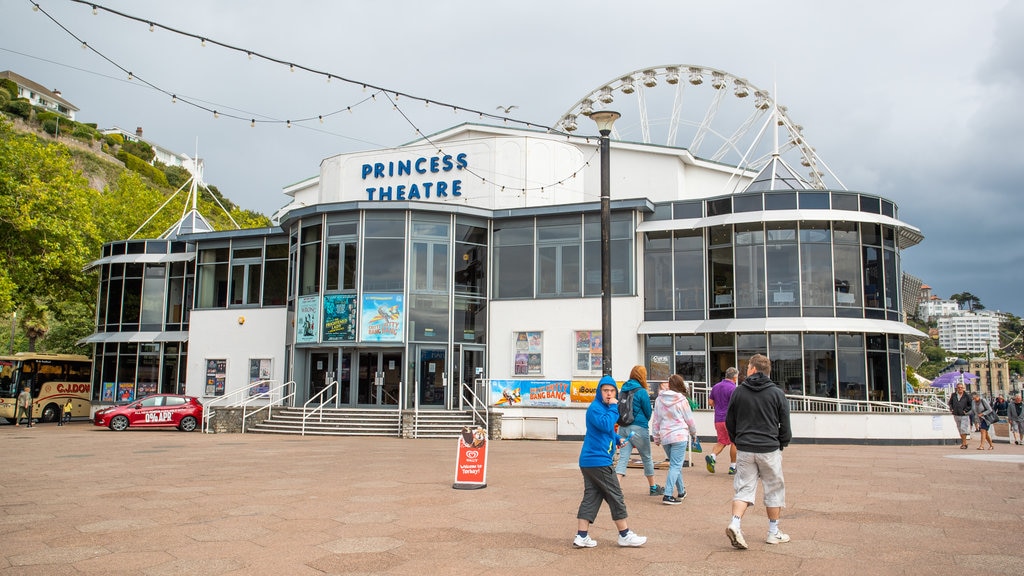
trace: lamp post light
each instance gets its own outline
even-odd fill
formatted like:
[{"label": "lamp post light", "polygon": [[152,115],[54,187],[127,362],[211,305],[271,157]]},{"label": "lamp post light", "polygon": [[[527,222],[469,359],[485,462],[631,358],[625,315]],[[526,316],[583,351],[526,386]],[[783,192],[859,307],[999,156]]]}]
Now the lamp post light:
[{"label": "lamp post light", "polygon": [[601,254],[601,280],[602,302],[601,310],[602,322],[602,373],[611,376],[612,366],[611,288],[610,263],[610,142],[609,138],[614,122],[622,115],[618,112],[603,110],[594,112],[589,116],[597,125],[600,136],[601,182],[600,206],[601,220],[600,230],[601,234],[600,248]]}]

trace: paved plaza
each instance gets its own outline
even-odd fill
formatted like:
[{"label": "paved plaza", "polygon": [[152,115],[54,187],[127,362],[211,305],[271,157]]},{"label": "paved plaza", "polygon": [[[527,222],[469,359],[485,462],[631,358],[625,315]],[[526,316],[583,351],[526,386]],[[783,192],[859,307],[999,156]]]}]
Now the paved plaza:
[{"label": "paved plaza", "polygon": [[487,489],[453,490],[457,441],[184,433],[173,430],[133,430],[117,433],[81,421],[62,428],[48,423],[30,429],[0,425],[3,470],[0,479],[0,575],[162,575],[479,574],[707,575],[791,574],[1024,574],[1024,447],[998,442],[994,451],[962,450],[952,446],[793,445],[784,452],[788,502],[780,525],[793,542],[774,546],[763,543],[767,523],[762,505],[749,510],[742,526],[751,549],[734,551],[724,533],[732,494],[732,477],[699,467],[683,469],[688,495],[681,506],[665,506],[648,494],[641,470],[631,469],[623,483],[632,528],[650,539],[642,549],[619,549],[606,505],[590,533],[600,544],[591,550],[571,547],[583,483],[576,464],[580,442],[490,441]]}]

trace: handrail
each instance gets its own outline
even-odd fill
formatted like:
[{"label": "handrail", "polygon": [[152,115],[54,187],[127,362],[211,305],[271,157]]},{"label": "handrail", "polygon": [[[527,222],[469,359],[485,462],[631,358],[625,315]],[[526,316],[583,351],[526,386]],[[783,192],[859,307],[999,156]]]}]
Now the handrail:
[{"label": "handrail", "polygon": [[[476,391],[478,387],[482,387],[486,379],[475,379],[471,388],[466,382],[462,382],[461,387],[464,391],[468,391],[471,399],[471,404],[470,409],[472,413],[474,424],[482,427],[486,429],[488,425],[488,418],[486,402],[480,398]],[[462,406],[462,396],[460,392],[460,409]]]},{"label": "handrail", "polygon": [[[241,433],[244,434],[246,429],[246,419],[257,414],[264,409],[267,409],[269,414],[271,408],[276,404],[273,398],[274,392],[291,387],[291,392],[279,398],[278,402],[282,403],[286,400],[295,396],[295,381],[290,381],[273,388],[266,392],[254,396],[243,402],[240,406],[243,408],[241,424]],[[260,399],[270,399],[268,403],[261,406],[251,413],[247,413],[247,408],[249,404]]]},{"label": "handrail", "polygon": [[795,395],[787,395],[791,411],[808,412],[866,412],[889,413],[921,413],[942,414],[947,413],[949,409],[913,403],[840,399],[822,397]]},{"label": "handrail", "polygon": [[201,430],[204,434],[209,431],[209,421],[214,412],[211,408],[215,406],[220,406],[227,407],[232,406],[234,402],[260,395],[265,393],[261,393],[254,395],[251,391],[255,388],[273,384],[274,380],[259,380],[245,387],[239,389],[227,395],[215,397],[214,399],[204,403],[203,420]]},{"label": "handrail", "polygon": [[[319,419],[318,421],[322,423],[324,405],[337,399],[339,387],[337,381],[333,381],[312,397],[303,404],[303,415],[300,435],[305,436],[306,421],[315,414],[319,413]],[[320,399],[319,404],[311,412],[307,412],[307,407],[317,399]],[[325,401],[322,398],[325,393],[332,389],[335,391],[333,395]]]}]

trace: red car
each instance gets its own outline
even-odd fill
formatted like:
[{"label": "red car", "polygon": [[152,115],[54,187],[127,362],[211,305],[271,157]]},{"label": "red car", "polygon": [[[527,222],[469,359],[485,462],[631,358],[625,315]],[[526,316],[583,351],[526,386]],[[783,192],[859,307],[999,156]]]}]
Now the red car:
[{"label": "red car", "polygon": [[195,430],[202,420],[203,406],[196,397],[170,394],[155,394],[127,404],[101,409],[94,414],[94,425],[108,427],[112,430],[122,431],[130,427],[175,427],[182,431],[189,432]]}]

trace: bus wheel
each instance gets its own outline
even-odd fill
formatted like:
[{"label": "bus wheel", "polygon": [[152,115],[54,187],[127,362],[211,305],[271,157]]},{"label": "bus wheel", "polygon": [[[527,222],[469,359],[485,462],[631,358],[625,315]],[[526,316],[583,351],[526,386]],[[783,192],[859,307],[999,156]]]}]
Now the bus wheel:
[{"label": "bus wheel", "polygon": [[59,410],[57,404],[48,404],[43,410],[38,421],[43,422],[54,422],[58,420],[59,414]]},{"label": "bus wheel", "polygon": [[129,427],[129,423],[128,418],[122,415],[118,415],[113,418],[110,422],[109,426],[111,430],[117,431],[121,431],[125,430]]}]

